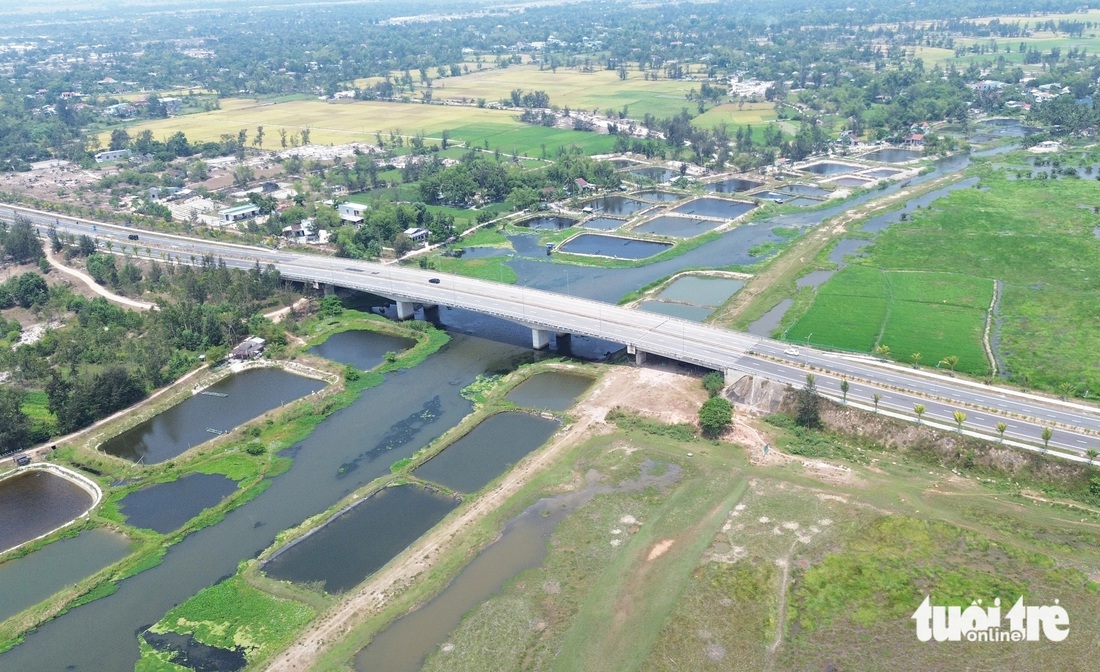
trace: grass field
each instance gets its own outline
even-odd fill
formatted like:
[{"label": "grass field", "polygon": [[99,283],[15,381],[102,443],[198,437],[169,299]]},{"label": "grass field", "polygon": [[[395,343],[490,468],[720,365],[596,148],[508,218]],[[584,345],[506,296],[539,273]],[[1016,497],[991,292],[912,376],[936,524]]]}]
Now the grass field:
[{"label": "grass field", "polygon": [[[680,465],[684,473],[671,487],[604,494],[565,518],[555,529],[542,564],[517,576],[499,593],[468,613],[424,670],[473,671],[524,669],[584,670],[881,670],[883,660],[905,660],[911,669],[1087,669],[1098,638],[1089,627],[1074,631],[1073,623],[1091,623],[1100,613],[1100,589],[1090,575],[1100,564],[1095,530],[1100,514],[1092,509],[1031,501],[1000,474],[993,479],[955,475],[946,467],[833,434],[771,428],[769,440],[798,459],[745,460],[747,451],[733,445],[675,441],[660,423],[640,423],[648,429],[619,429],[615,434],[593,439],[569,460],[576,470],[615,474],[610,484],[634,477],[645,460]],[[1047,604],[1058,598],[1070,614],[1072,641],[962,646],[919,643],[910,616],[927,594],[940,605],[966,606],[976,599]],[[818,460],[823,451],[853,470],[848,474]],[[628,514],[639,522],[628,528],[621,522]]]},{"label": "grass field", "polygon": [[709,109],[704,113],[693,120],[693,125],[703,128],[715,128],[723,123],[733,127],[753,125],[754,139],[768,123],[776,121],[777,117],[773,103],[747,103],[743,105],[736,103],[727,103]]},{"label": "grass field", "polygon": [[[1000,172],[983,166],[981,188],[957,191],[879,234],[863,263],[887,270],[913,270],[947,272],[1004,282],[1004,290],[999,310],[1003,320],[1001,352],[1012,378],[1019,381],[1026,375],[1032,383],[1052,388],[1063,382],[1100,390],[1100,360],[1090,354],[1100,352],[1100,311],[1096,311],[1096,297],[1100,287],[1100,239],[1093,233],[1097,218],[1092,213],[1097,188],[1095,180],[1077,179],[1007,181]],[[988,306],[978,293],[971,302],[958,305]],[[933,352],[922,349],[926,364]],[[947,297],[950,304],[961,301],[958,297]]]},{"label": "grass field", "polygon": [[935,366],[943,357],[959,356],[957,370],[983,375],[989,370],[982,343],[988,305],[992,298],[992,281],[960,274],[884,271],[868,266],[852,265],[843,269],[821,287],[811,309],[787,331],[786,337],[793,342],[807,342],[861,352],[871,352],[877,345],[888,345],[896,357],[905,360],[913,353],[920,353],[923,364]]},{"label": "grass field", "polygon": [[[240,129],[247,129],[251,135],[257,126],[264,126],[268,149],[278,149],[278,129],[284,129],[291,135],[309,127],[313,144],[376,143],[376,133],[388,134],[391,130],[410,136],[422,131],[430,140],[439,138],[444,130],[450,130],[452,139],[483,147],[486,139],[490,149],[498,149],[502,152],[539,157],[544,144],[550,157],[555,156],[559,147],[578,146],[591,153],[607,152],[614,146],[614,138],[606,135],[526,125],[515,119],[513,112],[472,107],[360,101],[356,102],[332,103],[315,100],[301,100],[282,103],[262,102],[246,99],[221,100],[221,110],[166,119],[140,122],[126,129],[132,136],[148,128],[158,140],[182,130],[191,141],[214,141],[224,134],[236,135]],[[109,141],[108,134],[102,134],[101,142]]]},{"label": "grass field", "polygon": [[598,69],[588,73],[575,69],[561,67],[554,72],[549,69],[539,70],[538,66],[524,65],[500,69],[494,68],[433,81],[434,97],[454,100],[483,98],[490,102],[508,98],[512,90],[517,88],[527,92],[541,90],[549,95],[551,104],[563,108],[621,112],[625,106],[632,117],[640,118],[649,112],[659,118],[675,116],[684,106],[693,109],[695,105],[686,99],[687,92],[699,86],[696,82],[662,79],[648,82],[636,68],[628,68],[627,80],[620,80],[617,71]]}]

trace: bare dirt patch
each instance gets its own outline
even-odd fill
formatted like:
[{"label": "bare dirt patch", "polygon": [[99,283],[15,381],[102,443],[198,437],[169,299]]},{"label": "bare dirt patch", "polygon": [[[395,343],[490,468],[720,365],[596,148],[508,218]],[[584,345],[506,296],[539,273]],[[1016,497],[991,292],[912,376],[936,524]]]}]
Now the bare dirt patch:
[{"label": "bare dirt patch", "polygon": [[657,542],[650,551],[646,559],[648,561],[652,561],[664,554],[674,545],[675,540],[670,538]]}]

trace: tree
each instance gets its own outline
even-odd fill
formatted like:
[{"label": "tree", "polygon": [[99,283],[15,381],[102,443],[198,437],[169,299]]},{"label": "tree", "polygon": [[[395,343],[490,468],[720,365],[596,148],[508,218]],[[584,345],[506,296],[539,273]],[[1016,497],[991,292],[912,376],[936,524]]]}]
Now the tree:
[{"label": "tree", "polygon": [[1086,450],[1086,454],[1089,458],[1089,462],[1092,463],[1097,456],[1100,455],[1100,451],[1094,448],[1090,448]]},{"label": "tree", "polygon": [[955,410],[953,413],[953,418],[956,424],[957,428],[957,433],[961,433],[962,426],[967,419],[967,415],[963,411],[959,410]]},{"label": "tree", "polygon": [[0,386],[0,453],[18,450],[25,447],[29,443],[31,422],[29,416],[21,409],[26,396],[26,392],[9,384]]},{"label": "tree", "polygon": [[923,404],[914,404],[914,412],[917,418],[917,425],[921,424],[921,420],[924,413],[926,409]]},{"label": "tree", "polygon": [[308,145],[310,142],[310,135],[311,129],[308,127],[306,127],[301,130],[301,145]]},{"label": "tree", "polygon": [[338,297],[334,295],[324,297],[322,300],[320,310],[321,314],[325,316],[332,317],[339,316],[343,311],[343,307]]},{"label": "tree", "polygon": [[1050,440],[1053,435],[1053,430],[1049,427],[1044,427],[1041,433],[1041,437],[1043,441],[1044,452],[1048,449]]},{"label": "tree", "polygon": [[875,353],[879,358],[884,360],[889,358],[891,352],[889,346],[884,344],[880,344],[874,348]]},{"label": "tree", "polygon": [[953,373],[959,361],[959,357],[954,355],[944,357],[944,358],[940,360],[939,365],[941,366],[945,366]]},{"label": "tree", "polygon": [[1077,390],[1077,386],[1071,382],[1064,382],[1059,384],[1057,388],[1059,397],[1063,401],[1067,400],[1071,397],[1075,396]]},{"label": "tree", "polygon": [[877,413],[878,411],[879,404],[881,400],[882,396],[881,394],[876,392],[872,396],[874,407],[874,412]]},{"label": "tree", "polygon": [[708,399],[701,407],[699,413],[699,420],[704,436],[711,438],[718,436],[732,421],[732,407],[729,401],[720,396],[715,396]]},{"label": "tree", "polygon": [[922,356],[920,352],[915,352],[910,355],[910,359],[913,365],[913,368],[918,369],[920,365],[920,363]]},{"label": "tree", "polygon": [[995,429],[999,435],[1000,441],[1002,444],[1004,441],[1004,435],[1007,429],[1007,423],[1003,422],[999,422],[995,425]]},{"label": "tree", "polygon": [[803,427],[814,429],[821,427],[820,408],[820,398],[817,392],[815,375],[806,373],[806,385],[797,393],[797,406],[796,423]]},{"label": "tree", "polygon": [[724,376],[720,372],[712,371],[703,376],[702,381],[702,385],[710,397],[715,397],[719,395],[725,386]]},{"label": "tree", "polygon": [[5,254],[12,256],[17,263],[32,262],[43,256],[42,242],[38,239],[34,227],[29,219],[16,214],[13,224],[5,230],[0,229],[0,238]]},{"label": "tree", "polygon": [[842,403],[846,404],[846,400],[850,387],[850,385],[847,379],[842,379],[840,383],[840,389],[842,393]]},{"label": "tree", "polygon": [[264,138],[264,128],[262,125],[258,125],[253,140],[253,145],[258,148],[262,149]]}]

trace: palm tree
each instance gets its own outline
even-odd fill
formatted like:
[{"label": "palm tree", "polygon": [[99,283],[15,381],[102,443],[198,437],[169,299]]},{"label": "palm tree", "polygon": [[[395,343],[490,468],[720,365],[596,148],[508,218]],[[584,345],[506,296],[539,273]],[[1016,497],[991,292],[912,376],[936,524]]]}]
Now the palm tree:
[{"label": "palm tree", "polygon": [[910,358],[913,364],[913,368],[919,368],[920,363],[921,359],[921,353],[915,352],[911,354]]},{"label": "palm tree", "polygon": [[874,347],[875,354],[879,356],[882,360],[888,359],[890,354],[890,349],[888,345],[882,344]]},{"label": "palm tree", "polygon": [[1059,397],[1063,400],[1067,400],[1076,394],[1076,385],[1070,382],[1064,382],[1058,385],[1058,389]]},{"label": "palm tree", "polygon": [[876,392],[872,396],[874,407],[875,414],[877,413],[880,400],[881,400],[881,394]]},{"label": "palm tree", "polygon": [[1092,463],[1097,456],[1100,455],[1100,451],[1094,448],[1090,448],[1085,452],[1089,459],[1089,462]]},{"label": "palm tree", "polygon": [[926,409],[923,404],[914,404],[914,412],[917,417],[917,425],[921,424],[921,419]]},{"label": "palm tree", "polygon": [[953,373],[959,361],[959,357],[954,355],[944,357],[944,358],[940,360],[939,365],[941,366],[945,366]]},{"label": "palm tree", "polygon": [[1053,430],[1049,427],[1044,427],[1042,431],[1041,435],[1044,445],[1044,452],[1049,448],[1049,442],[1053,435]]},{"label": "palm tree", "polygon": [[961,434],[962,425],[966,421],[967,417],[965,413],[960,410],[955,410],[953,413],[953,417],[955,422],[957,426],[957,432]]},{"label": "palm tree", "polygon": [[842,403],[846,404],[846,398],[850,387],[849,383],[846,379],[842,379],[840,383],[840,389],[842,393]]},{"label": "palm tree", "polygon": [[1000,437],[1000,442],[1003,443],[1004,441],[1004,435],[1007,428],[1007,424],[1003,422],[998,422],[995,426],[995,428],[998,433]]}]

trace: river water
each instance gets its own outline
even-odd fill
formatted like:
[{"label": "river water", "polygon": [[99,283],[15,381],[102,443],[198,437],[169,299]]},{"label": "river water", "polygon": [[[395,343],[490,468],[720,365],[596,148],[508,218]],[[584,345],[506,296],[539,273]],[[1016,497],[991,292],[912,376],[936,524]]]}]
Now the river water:
[{"label": "river water", "polygon": [[[471,404],[458,393],[481,373],[513,369],[514,360],[526,356],[527,349],[457,334],[452,342],[415,369],[388,375],[384,384],[365,392],[359,400],[320,424],[311,436],[288,451],[294,458],[293,466],[257,498],[228,513],[221,523],[197,532],[170,548],[162,564],[120,583],[117,593],[74,609],[26,636],[25,642],[0,656],[0,668],[5,672],[79,670],[106,672],[132,670],[139,654],[136,634],[159,619],[172,607],[225,576],[233,574],[240,560],[254,557],[273,543],[276,533],[301,523],[388,470],[393,461],[406,457],[453,426],[471,411]],[[429,406],[434,417],[405,432],[409,417]],[[352,463],[357,467],[341,471],[341,465]]]}]

